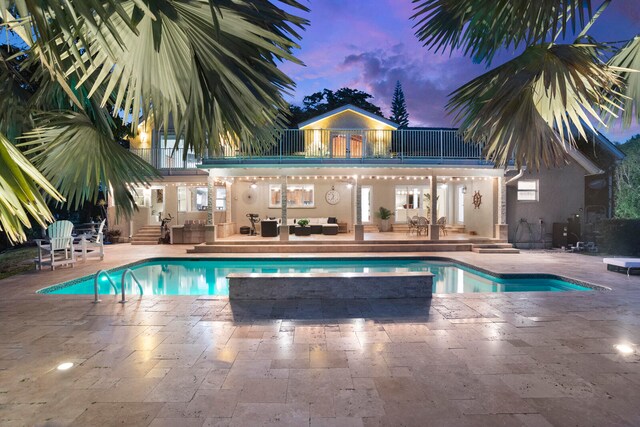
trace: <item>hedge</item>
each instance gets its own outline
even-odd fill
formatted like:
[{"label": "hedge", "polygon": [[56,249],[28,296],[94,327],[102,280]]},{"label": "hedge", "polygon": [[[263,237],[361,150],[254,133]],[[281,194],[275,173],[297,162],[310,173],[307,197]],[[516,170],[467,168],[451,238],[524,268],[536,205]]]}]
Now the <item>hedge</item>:
[{"label": "hedge", "polygon": [[640,255],[640,220],[634,219],[607,219],[599,222],[597,226],[598,236],[598,245],[601,252],[618,255],[622,255],[635,256]]}]

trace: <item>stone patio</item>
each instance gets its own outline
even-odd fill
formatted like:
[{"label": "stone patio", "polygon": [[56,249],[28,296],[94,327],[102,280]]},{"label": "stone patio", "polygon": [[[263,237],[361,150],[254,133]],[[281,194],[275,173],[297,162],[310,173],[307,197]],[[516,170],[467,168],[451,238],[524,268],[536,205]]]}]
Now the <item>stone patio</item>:
[{"label": "stone patio", "polygon": [[[105,261],[80,262],[75,268],[26,274],[0,281],[0,425],[61,425],[244,426],[267,425],[315,426],[638,426],[640,417],[640,277],[608,272],[599,257],[563,253],[525,252],[508,256],[464,252],[428,253],[449,257],[500,273],[548,272],[610,287],[611,291],[552,293],[473,294],[434,296],[432,300],[401,300],[229,302],[227,298],[145,296],[123,305],[104,295],[102,304],[91,304],[92,296],[39,295],[38,288],[152,256],[186,256],[185,247],[115,245],[107,248]],[[619,353],[613,345],[629,343],[636,352],[626,355]],[[63,361],[76,364],[66,372],[55,369]],[[428,254],[404,253],[407,257]]]}]

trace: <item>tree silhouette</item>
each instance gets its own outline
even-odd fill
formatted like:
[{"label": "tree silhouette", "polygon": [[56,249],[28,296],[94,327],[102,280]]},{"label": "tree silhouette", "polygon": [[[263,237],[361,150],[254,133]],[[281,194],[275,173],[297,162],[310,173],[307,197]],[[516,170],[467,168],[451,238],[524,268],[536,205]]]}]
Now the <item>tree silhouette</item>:
[{"label": "tree silhouette", "polygon": [[377,115],[384,117],[380,108],[368,100],[374,97],[363,91],[350,88],[341,88],[334,92],[328,88],[304,97],[302,107],[291,105],[289,109],[290,115],[290,125],[295,126],[301,122],[348,104],[350,104]]},{"label": "tree silhouette", "polygon": [[407,111],[405,98],[400,81],[397,81],[392,99],[391,110],[392,113],[390,119],[391,120],[399,125],[399,128],[407,128],[409,124],[409,115]]},{"label": "tree silhouette", "polygon": [[615,216],[619,218],[634,219],[640,219],[640,193],[637,188],[640,188],[640,133],[618,147],[625,153],[626,157],[621,163],[616,170],[616,182],[617,186],[615,210]]}]

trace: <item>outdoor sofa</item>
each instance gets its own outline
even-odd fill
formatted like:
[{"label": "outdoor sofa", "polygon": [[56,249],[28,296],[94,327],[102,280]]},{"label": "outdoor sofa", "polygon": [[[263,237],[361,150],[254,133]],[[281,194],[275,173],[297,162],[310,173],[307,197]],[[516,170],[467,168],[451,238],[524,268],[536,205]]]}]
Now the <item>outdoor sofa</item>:
[{"label": "outdoor sofa", "polygon": [[[301,227],[297,224],[300,219],[305,219],[309,220],[310,235],[311,234],[338,235],[339,227],[337,223],[337,218],[333,217],[313,218],[302,217],[298,218],[288,218],[287,223],[289,231],[289,234],[294,234],[296,227]],[[264,237],[276,237],[279,233],[279,226],[283,224],[281,218],[269,218],[261,221],[261,235]]]},{"label": "outdoor sofa", "polygon": [[640,258],[624,258],[604,258],[603,263],[607,264],[607,269],[610,271],[626,272],[628,276],[632,271],[640,272]]}]

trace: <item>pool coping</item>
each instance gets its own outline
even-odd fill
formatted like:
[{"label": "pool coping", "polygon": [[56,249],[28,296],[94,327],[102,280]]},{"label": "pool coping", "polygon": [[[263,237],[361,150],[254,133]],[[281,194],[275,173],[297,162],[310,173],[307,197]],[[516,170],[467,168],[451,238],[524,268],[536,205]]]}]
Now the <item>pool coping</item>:
[{"label": "pool coping", "polygon": [[[486,274],[501,279],[514,279],[526,277],[526,278],[559,280],[585,287],[598,291],[613,291],[613,289],[607,286],[595,284],[561,275],[549,273],[497,273],[485,268],[481,267],[462,261],[447,257],[439,256],[387,256],[383,258],[388,260],[397,259],[405,260],[409,259],[447,262]],[[194,257],[150,257],[104,270],[109,274],[115,271],[131,268],[144,263],[166,260],[210,261],[233,260],[242,259],[237,257],[202,258]],[[50,295],[57,290],[71,286],[94,277],[95,273],[60,283],[44,287],[35,291],[35,294]],[[294,257],[287,257],[286,260],[309,260],[310,258],[302,257],[298,258]],[[339,259],[342,260],[346,258],[342,257],[322,257],[323,260]],[[360,257],[349,257],[350,260],[366,259],[370,259],[373,257]],[[266,257],[260,259],[265,260],[273,259],[277,260],[282,258],[274,257]],[[516,291],[509,294],[524,293],[529,293],[532,291]],[[479,292],[476,294],[493,294],[489,292]],[[458,295],[456,294],[440,294],[434,293],[434,295]],[[171,295],[174,296],[185,296],[192,297],[195,295]],[[324,273],[307,273],[310,274],[326,274]],[[214,297],[210,295],[203,295],[201,296]],[[284,274],[282,273],[272,273],[275,274]]]}]

